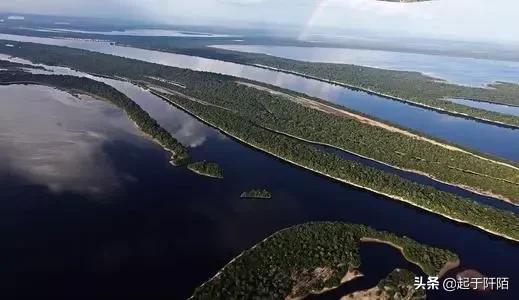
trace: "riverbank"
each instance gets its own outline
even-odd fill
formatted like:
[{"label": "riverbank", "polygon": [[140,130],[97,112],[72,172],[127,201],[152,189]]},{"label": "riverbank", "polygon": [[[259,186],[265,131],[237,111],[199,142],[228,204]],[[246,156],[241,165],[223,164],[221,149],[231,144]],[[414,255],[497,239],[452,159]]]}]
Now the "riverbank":
[{"label": "riverbank", "polygon": [[47,86],[65,91],[71,94],[78,93],[88,95],[97,99],[101,99],[111,103],[124,111],[130,120],[135,123],[142,133],[149,136],[166,150],[172,154],[171,160],[177,165],[185,164],[189,159],[189,155],[186,148],[181,144],[167,131],[158,124],[151,116],[132,100],[112,87],[105,84],[88,78],[65,75],[51,75],[35,74],[24,72],[15,72],[13,73],[3,73],[0,83],[5,85],[16,84],[31,84]]},{"label": "riverbank", "polygon": [[[189,95],[202,99],[207,103],[224,106],[256,122],[264,121],[284,132],[297,134],[306,138],[343,146],[354,152],[410,170],[418,170],[432,174],[441,180],[467,186],[473,186],[482,191],[491,191],[514,200],[519,194],[519,186],[501,182],[500,179],[510,180],[516,178],[517,169],[512,170],[483,161],[472,155],[460,155],[464,152],[449,153],[447,148],[415,139],[411,136],[402,136],[358,122],[344,121],[322,113],[303,111],[300,105],[274,102],[275,98],[263,92],[253,92],[248,88],[238,86],[235,82],[238,78],[211,73],[187,70],[108,55],[61,47],[47,46],[24,43],[21,51],[18,55],[39,62],[46,62],[53,57],[35,55],[40,49],[47,49],[52,54],[60,54],[61,64],[86,72],[93,72],[118,77],[128,78],[134,81],[151,80],[159,74],[165,81],[181,84]],[[277,114],[269,116],[267,111],[272,108]],[[243,93],[249,96],[239,100],[237,95]],[[487,174],[489,178],[480,178],[479,174]],[[135,72],[137,66],[141,72]],[[76,59],[81,54],[82,60]],[[160,85],[166,85],[161,82],[156,83]],[[264,119],[255,119],[256,116]],[[284,119],[289,122],[280,122]]]},{"label": "riverbank", "polygon": [[[346,117],[355,119],[361,122],[393,132],[398,133],[442,147],[448,150],[460,152],[471,155],[473,157],[514,169],[519,171],[519,167],[503,162],[494,160],[490,158],[484,157],[452,145],[447,144],[427,138],[400,128],[395,127],[346,110],[341,109],[319,102],[307,98],[294,96],[270,89],[266,87],[244,82],[237,82],[240,84],[266,91],[278,95],[287,97],[296,102],[306,106],[305,103],[307,103],[309,108],[315,109],[326,112],[334,111],[342,114]],[[440,179],[428,173],[418,170],[399,167],[358,153],[339,146],[307,139],[271,128],[263,127],[268,130],[280,134],[312,144],[324,146],[339,150],[352,155],[396,169],[417,174],[447,185],[464,189],[479,195],[486,196],[501,200],[519,207],[519,203],[513,201],[512,199],[499,194],[480,189],[467,185],[448,182]],[[461,171],[471,173],[475,175],[486,177],[497,180],[501,180],[505,182],[518,185],[517,183],[498,178],[490,177],[488,175],[475,172],[468,170],[458,169]],[[177,92],[176,95],[183,95]]]},{"label": "riverbank", "polygon": [[187,167],[189,170],[199,175],[218,179],[222,179],[224,177],[223,174],[223,170],[218,164],[205,161],[200,161],[202,162],[197,162],[189,164]]},{"label": "riverbank", "polygon": [[[383,93],[367,88],[333,80],[331,80],[315,76],[290,70],[278,68],[260,64],[246,64],[248,65],[274,71],[281,72],[327,83],[340,86],[351,89],[361,91],[388,99],[405,103],[415,106],[439,112],[474,120],[507,128],[519,129],[519,117],[517,122],[505,122],[495,119],[491,119],[456,111],[449,110],[439,107],[432,106],[427,104]],[[488,111],[480,109],[486,113],[488,113]]]},{"label": "riverbank", "polygon": [[[381,195],[391,199],[398,200],[413,206],[457,222],[473,226],[486,232],[498,236],[514,241],[519,242],[519,236],[513,236],[507,233],[492,229],[480,224],[461,219],[455,215],[464,215],[461,212],[451,211],[443,213],[432,208],[421,205],[413,201],[394,194],[387,193],[341,178],[332,175],[328,173],[302,164],[273,152],[265,148],[250,142],[245,139],[240,137],[225,129],[218,126],[218,124],[213,123],[200,116],[187,108],[152,90],[150,92],[194,117],[204,123],[216,129],[242,143],[256,149],[278,158],[289,163],[308,170],[320,175],[333,179],[337,181]],[[519,220],[515,220],[515,225],[519,224]],[[483,206],[475,203],[474,202],[473,205]],[[504,220],[498,219],[499,223]]]},{"label": "riverbank", "polygon": [[[362,237],[360,240],[361,242],[386,244],[400,251],[406,260],[413,263],[419,267],[420,269],[424,270],[425,267],[418,261],[408,257],[403,247],[394,243],[394,242],[389,241],[376,238],[368,237]],[[447,261],[436,275],[440,278],[444,275],[449,271],[456,268],[460,265],[460,260],[461,259],[457,258],[454,260]]]}]

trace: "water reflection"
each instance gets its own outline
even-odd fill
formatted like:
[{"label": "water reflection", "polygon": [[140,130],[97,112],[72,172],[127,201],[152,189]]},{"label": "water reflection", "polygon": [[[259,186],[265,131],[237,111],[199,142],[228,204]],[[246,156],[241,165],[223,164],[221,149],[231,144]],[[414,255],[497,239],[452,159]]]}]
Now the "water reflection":
[{"label": "water reflection", "polygon": [[519,107],[515,106],[511,106],[505,105],[486,102],[466,99],[446,99],[449,101],[460,104],[472,107],[479,108],[487,110],[515,116],[519,116]]},{"label": "water reflection", "polygon": [[[207,142],[190,150],[193,158],[218,162],[226,172],[223,180],[213,180],[193,174],[185,169],[171,167],[164,152],[157,146],[133,134],[129,138],[103,144],[102,149],[107,160],[98,163],[97,175],[101,177],[106,161],[110,162],[113,172],[134,180],[119,180],[125,193],[114,193],[110,203],[100,204],[94,201],[84,201],[75,193],[49,194],[36,187],[26,185],[20,188],[24,181],[4,182],[0,194],[0,236],[5,237],[0,256],[9,258],[0,271],[0,289],[5,297],[3,284],[18,296],[27,295],[74,294],[80,289],[86,299],[98,298],[100,294],[123,298],[186,299],[197,285],[208,279],[230,260],[277,230],[308,221],[345,221],[365,224],[411,237],[428,244],[448,248],[458,253],[469,268],[475,268],[490,276],[516,276],[517,246],[511,242],[493,237],[474,228],[454,223],[412,207],[339,183],[287,164],[229,139],[222,139],[217,131],[201,124]],[[238,198],[241,192],[257,186],[266,187],[274,193],[272,201],[250,201]],[[375,275],[379,265],[366,262],[364,272]],[[373,253],[389,261],[402,259],[400,255],[382,255],[378,250]],[[180,118],[181,111],[174,118],[166,114],[158,121]],[[157,110],[161,111],[162,99],[148,99],[158,103]],[[52,119],[53,115],[41,110],[40,115]],[[95,118],[92,126],[104,126]],[[143,107],[148,102],[136,98]],[[120,112],[114,116],[125,117]],[[511,292],[509,299],[516,299]],[[159,120],[159,115],[150,114]]]},{"label": "water reflection", "polygon": [[140,143],[135,137],[138,133],[122,112],[109,104],[84,96],[78,99],[64,92],[47,87],[35,86],[10,85],[0,87],[0,145],[0,172],[4,175],[22,177],[34,183],[45,185],[54,192],[72,191],[99,194],[115,191],[120,185],[120,178],[102,148],[113,139],[120,139]]},{"label": "water reflection", "polygon": [[83,41],[45,38],[0,34],[0,39],[4,39],[78,48],[166,65],[202,71],[207,71],[240,77],[271,84],[344,105],[355,110],[438,138],[482,152],[505,158],[510,160],[519,161],[519,130],[509,129],[449,115],[382,98],[377,96],[289,74],[226,62],[190,56],[127,47],[113,46],[106,42]]},{"label": "water reflection", "polygon": [[225,136],[209,128],[200,122],[150,93],[137,86],[127,82],[91,76],[94,80],[102,81],[114,87],[129,97],[138,104],[156,120],[160,120],[160,124],[172,134],[181,143],[192,148],[198,147],[205,143],[208,137],[223,138]]},{"label": "water reflection", "polygon": [[497,81],[519,82],[519,63],[517,62],[457,57],[377,50],[338,48],[307,47],[262,45],[215,45],[216,48],[244,52],[259,53],[302,61],[351,64],[404,71],[416,71],[434,77],[460,84],[482,86]]}]

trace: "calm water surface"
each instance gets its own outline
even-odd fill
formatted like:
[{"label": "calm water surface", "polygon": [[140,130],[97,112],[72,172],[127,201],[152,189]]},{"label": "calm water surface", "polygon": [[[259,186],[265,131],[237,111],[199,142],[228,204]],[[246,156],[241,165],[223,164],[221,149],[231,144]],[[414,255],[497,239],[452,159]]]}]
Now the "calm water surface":
[{"label": "calm water surface", "polygon": [[368,114],[404,127],[413,129],[443,140],[449,141],[466,147],[514,161],[519,161],[519,130],[504,128],[432,111],[342,87],[289,74],[210,59],[127,47],[111,46],[107,43],[100,42],[54,39],[0,34],[0,39],[4,39],[70,47],[83,49],[156,63],[201,71],[215,72],[249,79],[271,84],[296,91],[344,105],[357,111]]},{"label": "calm water surface", "polygon": [[487,110],[515,116],[519,116],[519,107],[517,106],[512,106],[492,103],[480,101],[471,100],[467,99],[446,99],[449,101],[460,104],[472,107],[479,108]]},{"label": "calm water surface", "polygon": [[43,32],[69,32],[91,34],[98,34],[110,36],[110,35],[127,36],[154,36],[177,37],[230,37],[234,35],[219,34],[207,33],[203,32],[183,31],[172,30],[156,29],[135,29],[120,31],[91,31],[77,30],[58,28],[43,28],[39,29],[31,28],[24,28],[23,29],[38,31]]},{"label": "calm water surface", "polygon": [[[90,299],[97,296],[182,299],[190,295],[195,287],[209,278],[233,257],[279,229],[309,221],[341,221],[361,223],[411,237],[419,241],[450,249],[460,254],[464,267],[477,269],[488,276],[507,276],[518,279],[519,251],[515,243],[492,237],[478,230],[457,224],[391,200],[335,182],[288,164],[242,145],[199,122],[156,97],[126,83],[115,86],[130,96],[179,139],[189,145],[195,160],[206,159],[219,163],[225,169],[225,179],[219,180],[198,176],[182,168],[174,168],[168,162],[168,155],[157,145],[139,135],[122,113],[111,105],[90,99],[79,100],[49,87],[17,86],[1,87],[0,100],[2,147],[13,148],[2,159],[0,175],[0,234],[3,238],[0,254],[3,259],[0,271],[0,291],[6,298],[55,294],[55,298]],[[364,264],[363,271],[377,281],[382,271],[402,264],[402,259],[394,250],[364,250],[370,262]],[[239,198],[240,193],[253,187],[265,187],[273,192],[274,198],[268,201],[254,201]],[[32,169],[33,164],[23,164],[25,159],[48,167]],[[516,299],[519,294],[515,289],[503,298]],[[38,135],[45,137],[46,148],[40,148]],[[74,163],[77,159],[88,163],[86,169]],[[62,177],[72,177],[77,180],[70,184]],[[62,184],[60,188],[55,188],[55,182]],[[77,188],[78,185],[97,188]],[[447,299],[440,294],[435,299]],[[59,162],[70,161],[71,166]]]},{"label": "calm water surface", "polygon": [[519,63],[515,62],[433,55],[377,50],[338,48],[305,47],[289,46],[260,45],[216,45],[212,47],[229,50],[253,53],[259,53],[302,61],[332,63],[352,64],[387,69],[406,71],[414,71],[455,83],[466,85],[484,86],[495,81],[503,81],[519,83]]}]

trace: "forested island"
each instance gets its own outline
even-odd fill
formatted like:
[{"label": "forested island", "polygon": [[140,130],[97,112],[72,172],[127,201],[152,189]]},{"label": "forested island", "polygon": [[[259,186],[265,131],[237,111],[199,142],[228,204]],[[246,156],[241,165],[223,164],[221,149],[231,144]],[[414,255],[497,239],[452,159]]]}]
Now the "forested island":
[{"label": "forested island", "polygon": [[41,67],[42,66],[35,66],[27,64],[18,63],[4,60],[0,60],[0,69],[4,69],[6,71],[20,71],[24,68],[33,69],[37,69],[41,70],[45,68]]},{"label": "forested island", "polygon": [[200,175],[216,178],[223,178],[223,170],[218,164],[205,161],[200,161],[202,162],[198,162],[192,163],[188,165],[188,169]]},{"label": "forested island", "polygon": [[272,198],[272,196],[271,192],[265,189],[253,189],[242,193],[240,196],[241,198],[245,198],[264,199],[268,199]]},{"label": "forested island", "polygon": [[472,87],[453,84],[416,72],[389,70],[353,65],[325,63],[315,63],[298,61],[273,57],[269,58],[261,63],[255,63],[254,66],[263,67],[344,86],[349,88],[361,90],[396,100],[472,118],[501,125],[519,127],[519,117],[472,107],[452,102],[446,99],[452,98],[471,99],[509,105],[518,105],[519,85],[511,83],[501,82],[492,83],[485,87]]},{"label": "forested island", "polygon": [[[420,244],[406,237],[400,237],[388,232],[378,231],[366,226],[342,223],[323,222],[303,224],[279,231],[235,258],[212,278],[195,290],[192,299],[300,299],[310,294],[317,294],[326,290],[335,288],[354,278],[361,263],[359,245],[363,239],[368,238],[386,243],[401,250],[404,257],[409,261],[418,265],[429,276],[438,276],[443,267],[454,262],[455,266],[459,261],[457,255],[449,251]],[[378,285],[392,288],[409,284],[410,272],[394,272]]]},{"label": "forested island", "polygon": [[89,78],[63,75],[51,75],[35,74],[19,71],[14,71],[10,72],[0,72],[0,84],[4,85],[13,84],[34,84],[47,85],[75,93],[81,93],[90,95],[94,97],[108,101],[125,111],[129,118],[138,126],[141,131],[150,136],[172,153],[172,161],[177,165],[186,164],[189,160],[189,155],[187,149],[181,144],[167,131],[163,128],[145,111],[128,97],[107,84],[90,79]]},{"label": "forested island", "polygon": [[[483,155],[476,156],[466,151],[453,151],[451,145],[443,146],[400,132],[396,132],[370,124],[336,111],[323,112],[321,108],[311,109],[315,102],[324,101],[289,91],[295,97],[287,97],[238,83],[236,78],[217,74],[194,71],[150,63],[82,50],[28,43],[17,43],[24,46],[17,48],[3,47],[1,42],[0,51],[36,62],[52,65],[65,65],[86,72],[127,78],[137,81],[151,82],[172,90],[178,90],[185,94],[235,112],[239,115],[261,126],[308,140],[326,144],[407,170],[415,170],[445,182],[462,186],[491,196],[503,198],[513,202],[519,202],[519,192],[518,167],[514,165],[496,163],[494,158],[488,158]],[[158,78],[182,85],[183,89],[151,78]],[[361,114],[343,107],[339,107],[341,111],[361,116]],[[281,90],[277,87],[266,86],[271,90]],[[252,82],[256,87],[262,85]],[[334,104],[325,102],[329,107]]]},{"label": "forested island", "polygon": [[[452,146],[419,138],[361,121],[350,114],[359,115],[343,107],[341,111],[347,112],[348,118],[343,114],[331,113],[310,107],[307,100],[312,100],[312,106],[319,100],[296,94],[290,97],[245,85],[236,78],[222,75],[188,70],[70,48],[21,43],[23,46],[14,50],[0,47],[0,51],[45,64],[68,66],[81,71],[110,76],[123,77],[143,85],[160,85],[168,93],[155,93],[198,118],[251,146],[262,150],[289,162],[343,182],[370,190],[397,200],[403,201],[454,220],[476,226],[488,232],[519,241],[519,218],[515,214],[501,210],[403,179],[399,176],[368,167],[323,151],[287,135],[325,143],[405,169],[416,170],[452,184],[458,184],[470,189],[502,196],[518,201],[517,181],[518,169],[514,165],[464,151],[454,150]],[[151,78],[159,78],[179,84],[183,89]]]},{"label": "forested island", "polygon": [[[214,39],[194,38],[167,38],[116,36],[111,36],[115,43],[146,49],[203,57],[259,67],[275,69],[281,71],[358,89],[425,107],[500,125],[519,127],[519,117],[471,107],[445,100],[455,98],[470,99],[519,106],[519,84],[500,82],[493,83],[486,87],[472,87],[450,83],[415,72],[401,71],[345,64],[306,62],[262,54],[241,52],[210,47],[216,43],[220,44],[224,43],[233,44],[232,40],[223,40],[218,42]],[[67,32],[55,32],[52,36],[83,38],[107,38],[102,35]],[[15,34],[49,37],[51,33],[9,28],[3,31]],[[300,46],[300,43],[278,40],[279,45]],[[323,44],[323,48],[331,46]]]}]

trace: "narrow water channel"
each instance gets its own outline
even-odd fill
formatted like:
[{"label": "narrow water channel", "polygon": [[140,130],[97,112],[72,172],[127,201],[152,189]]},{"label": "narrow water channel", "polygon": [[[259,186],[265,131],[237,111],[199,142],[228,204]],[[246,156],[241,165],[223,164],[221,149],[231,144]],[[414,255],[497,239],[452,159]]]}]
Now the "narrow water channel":
[{"label": "narrow water channel", "polygon": [[198,57],[111,45],[106,42],[99,42],[80,40],[72,40],[45,38],[0,34],[0,39],[64,46],[120,56],[166,65],[202,71],[214,72],[258,81],[278,86],[344,105],[352,109],[426,134],[431,136],[482,152],[515,161],[519,161],[519,130],[501,127],[434,111],[414,106],[367,93],[302,77],[260,68]]},{"label": "narrow water channel", "polygon": [[[121,136],[107,132],[98,149],[102,149],[103,165],[110,164],[119,187],[110,193],[101,193],[94,196],[83,190],[52,190],[47,184],[33,180],[22,173],[0,172],[3,187],[0,191],[0,235],[5,238],[0,249],[0,257],[7,257],[0,272],[0,290],[3,295],[34,296],[52,291],[63,297],[73,295],[78,299],[87,299],[102,291],[105,296],[158,298],[161,294],[176,299],[186,299],[195,287],[212,276],[232,258],[276,231],[289,226],[312,221],[340,221],[364,224],[410,237],[424,243],[449,249],[459,254],[464,265],[478,270],[488,276],[518,278],[519,251],[515,243],[491,236],[471,227],[455,223],[393,200],[342,184],[293,166],[232,140],[158,98],[148,94],[131,84],[119,82],[113,85],[131,97],[177,138],[188,145],[195,160],[205,159],[216,162],[223,167],[225,179],[219,180],[198,176],[182,168],[174,168],[168,162],[167,153],[154,143],[136,134]],[[0,110],[5,111],[13,101],[24,101],[27,86],[1,87],[19,89],[8,93],[0,93]],[[263,186],[272,191],[274,198],[266,201],[250,201],[239,197],[242,191]],[[386,255],[384,250],[374,250],[374,255],[380,255],[392,265],[400,265],[401,256]],[[18,137],[27,135],[17,130],[17,123],[4,123],[6,118],[0,118],[0,125],[4,131],[9,127]],[[364,272],[377,275],[379,259],[373,265],[365,263]],[[100,124],[113,122],[112,114],[100,114],[105,120],[85,119]],[[519,293],[512,291],[499,299],[517,299]],[[59,92],[53,99],[58,102],[68,95]],[[54,124],[62,123],[61,114],[54,114]],[[51,117],[45,110],[39,110],[40,118]],[[34,97],[39,98],[44,93],[29,93]],[[13,165],[13,157],[3,160]],[[444,296],[430,299],[449,299]],[[80,115],[68,114],[73,119]]]}]

